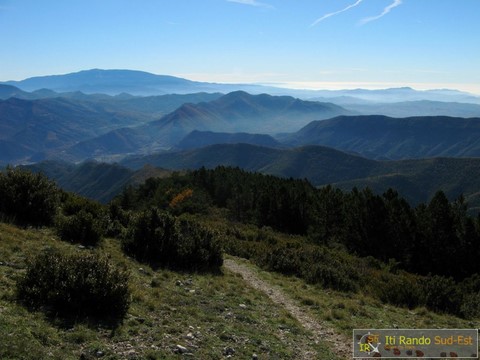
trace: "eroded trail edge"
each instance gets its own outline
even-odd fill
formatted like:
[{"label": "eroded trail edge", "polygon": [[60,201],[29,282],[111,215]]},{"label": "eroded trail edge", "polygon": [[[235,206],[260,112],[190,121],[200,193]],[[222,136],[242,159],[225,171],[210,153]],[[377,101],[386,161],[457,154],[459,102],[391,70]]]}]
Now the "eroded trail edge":
[{"label": "eroded trail edge", "polygon": [[301,307],[295,304],[294,300],[287,296],[284,292],[259,278],[257,274],[246,266],[231,259],[224,259],[224,267],[233,272],[240,274],[243,278],[250,286],[267,294],[272,301],[286,309],[290,314],[300,322],[305,329],[312,333],[315,341],[325,341],[331,345],[331,350],[338,356],[346,359],[352,357],[351,340],[341,335],[337,334],[334,330],[323,325],[318,322],[309,315],[304,312]]}]

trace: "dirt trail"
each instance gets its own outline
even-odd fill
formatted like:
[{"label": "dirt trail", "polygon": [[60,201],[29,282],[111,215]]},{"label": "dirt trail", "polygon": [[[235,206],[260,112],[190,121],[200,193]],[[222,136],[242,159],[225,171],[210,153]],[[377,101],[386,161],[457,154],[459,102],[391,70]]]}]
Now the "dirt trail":
[{"label": "dirt trail", "polygon": [[[231,259],[224,259],[224,266],[232,272],[240,274],[250,286],[267,294],[273,302],[283,307],[309,331],[313,334],[313,341],[317,342],[320,340],[325,341],[330,344],[332,351],[341,358],[350,359],[352,355],[351,343],[351,339],[348,339],[341,335],[335,333],[335,331],[319,323],[314,319],[303,311],[300,306],[296,305],[294,301],[285,294],[279,289],[260,279],[256,273],[247,267]],[[302,348],[301,351],[302,355],[301,359],[313,359],[311,349]]]}]

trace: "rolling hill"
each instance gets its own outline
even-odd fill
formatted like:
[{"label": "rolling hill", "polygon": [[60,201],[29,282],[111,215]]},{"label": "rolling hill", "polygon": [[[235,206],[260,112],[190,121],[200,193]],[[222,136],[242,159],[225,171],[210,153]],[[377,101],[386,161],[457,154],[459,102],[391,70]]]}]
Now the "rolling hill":
[{"label": "rolling hill", "polygon": [[116,195],[121,192],[125,186],[138,184],[143,182],[150,177],[164,177],[170,175],[171,171],[146,166],[136,171],[124,167],[117,164],[109,164],[90,161],[75,165],[67,162],[49,161],[45,161],[39,163],[25,166],[23,167],[35,172],[41,172],[55,181],[62,188],[99,201],[105,203],[109,201]]},{"label": "rolling hill", "polygon": [[363,188],[368,186],[378,193],[382,193],[391,187],[398,190],[401,195],[414,205],[431,199],[437,190],[442,190],[452,199],[464,194],[470,204],[470,210],[480,208],[480,158],[444,158],[390,161],[371,160],[321,146],[308,146],[290,149],[276,149],[244,144],[214,145],[200,149],[159,154],[148,156],[127,158],[121,164],[136,170],[147,164],[172,169],[195,169],[204,166],[210,169],[220,165],[239,167],[246,170],[286,177],[305,178],[317,186],[331,184],[348,191],[354,187]]},{"label": "rolling hill", "polygon": [[11,98],[0,102],[0,146],[8,151],[3,152],[0,161],[14,163],[28,160],[29,157],[43,153],[57,152],[64,148],[82,140],[95,137],[114,129],[132,125],[136,123],[136,118],[122,113],[106,111],[100,106],[94,104],[78,102],[60,98],[36,100],[24,100]]},{"label": "rolling hill", "polygon": [[[475,104],[455,102],[446,102],[422,100],[412,101],[390,103],[357,103],[339,102],[340,105],[350,110],[355,111],[364,115],[383,115],[391,117],[433,116],[470,117],[480,117],[480,104]],[[334,99],[332,102],[336,103]]]},{"label": "rolling hill", "polygon": [[174,144],[193,130],[224,132],[248,132],[272,134],[281,131],[289,131],[299,128],[313,119],[326,119],[341,114],[348,114],[348,111],[334,104],[303,101],[289,96],[273,96],[265,94],[252,95],[242,91],[236,91],[223,96],[208,103],[190,104],[185,104],[173,112],[154,122],[149,123],[145,128],[148,132],[155,131],[163,136],[165,143]]},{"label": "rolling hill", "polygon": [[314,121],[295,133],[283,136],[280,141],[289,146],[320,145],[336,148],[343,151],[354,152],[370,158],[379,159],[399,159],[437,157],[480,157],[480,118],[456,118],[441,116],[431,117],[391,118],[384,116],[341,116],[325,121]]},{"label": "rolling hill", "polygon": [[394,188],[413,205],[430,200],[437,190],[443,190],[450,199],[454,199],[463,193],[469,203],[469,210],[480,210],[480,159],[468,158],[443,158],[391,161],[372,160],[321,146],[308,146],[290,149],[277,149],[246,144],[220,144],[192,150],[169,152],[146,156],[136,156],[125,159],[119,164],[108,164],[89,161],[78,165],[54,161],[48,161],[26,166],[35,171],[41,171],[56,181],[64,188],[106,202],[119,192],[124,185],[138,183],[151,176],[165,176],[171,172],[162,169],[178,170],[195,169],[202,167],[213,168],[223,165],[289,178],[306,178],[317,187],[330,184],[345,190],[350,190],[354,187],[363,188],[368,186],[377,193],[382,193],[389,188]]},{"label": "rolling hill", "polygon": [[279,147],[282,145],[272,137],[268,135],[260,134],[238,133],[222,133],[206,131],[200,131],[194,130],[182,139],[179,143],[174,146],[174,150],[183,150],[199,148],[216,144],[231,144],[242,143],[270,147]]},{"label": "rolling hill", "polygon": [[201,102],[197,104],[187,103],[158,120],[127,129],[117,129],[96,138],[87,139],[67,149],[60,155],[60,159],[80,161],[90,158],[102,159],[103,156],[124,155],[134,153],[145,154],[163,150],[167,150],[179,143],[182,139],[194,130],[217,132],[250,132],[257,133],[262,132],[273,133],[290,129],[297,129],[312,120],[326,118],[340,114],[348,113],[348,111],[333,104],[303,101],[289,96],[253,95],[238,90],[208,102]]},{"label": "rolling hill", "polygon": [[[95,156],[96,154],[127,153],[145,144],[146,137],[136,138],[130,127],[142,124],[174,110],[186,102],[202,102],[216,99],[222,94],[210,94],[204,93],[181,95],[170,95],[147,97],[92,95],[65,93],[53,93],[52,98],[29,100],[12,97],[0,102],[0,164],[37,161],[48,158],[76,161]],[[36,93],[23,93],[34,97]],[[13,90],[8,94],[17,96]],[[5,88],[9,86],[0,86],[0,91]],[[71,151],[67,148],[74,146]]]}]

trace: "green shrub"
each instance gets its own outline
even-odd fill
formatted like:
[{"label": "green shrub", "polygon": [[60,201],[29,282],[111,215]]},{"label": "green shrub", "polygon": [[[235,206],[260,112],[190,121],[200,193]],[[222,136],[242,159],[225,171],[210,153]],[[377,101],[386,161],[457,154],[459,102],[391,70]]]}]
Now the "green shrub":
[{"label": "green shrub", "polygon": [[108,206],[107,210],[105,232],[104,236],[119,238],[124,238],[126,234],[127,228],[132,218],[132,215],[130,211],[123,210],[117,203],[111,202]]},{"label": "green shrub", "polygon": [[95,218],[92,214],[84,210],[80,210],[76,215],[66,216],[61,215],[57,217],[55,226],[58,234],[62,240],[81,244],[87,246],[96,246],[102,237],[102,225],[100,220]]},{"label": "green shrub", "polygon": [[428,308],[435,311],[446,312],[458,314],[461,302],[460,298],[461,296],[458,292],[456,283],[452,278],[448,278],[441,276],[435,275],[426,277],[422,282],[422,285],[425,298],[425,303]]},{"label": "green shrub", "polygon": [[473,293],[464,295],[462,303],[460,307],[460,313],[463,317],[468,319],[472,319],[480,317],[480,292],[476,293]]},{"label": "green shrub", "polygon": [[5,172],[0,172],[0,214],[2,218],[10,220],[20,225],[28,225],[37,226],[50,225],[53,221],[57,209],[59,197],[59,192],[54,182],[50,181],[47,177],[40,173],[34,174],[28,171],[17,168],[12,168],[8,167]]},{"label": "green shrub", "polygon": [[369,279],[370,285],[374,294],[383,302],[392,304],[396,306],[405,306],[409,308],[414,308],[424,304],[424,297],[421,286],[418,282],[418,277],[402,272],[398,274],[392,274],[387,272],[383,272],[378,279],[374,277]]},{"label": "green shrub", "polygon": [[61,211],[55,220],[55,226],[58,234],[62,240],[75,243],[79,243],[86,246],[94,246],[98,244],[108,223],[108,218],[105,214],[102,205],[95,201],[84,198],[72,193],[67,193],[63,192],[61,202]]},{"label": "green shrub", "polygon": [[178,231],[175,218],[171,214],[161,212],[156,208],[152,208],[137,214],[133,219],[129,227],[127,236],[122,245],[124,252],[132,256],[139,261],[154,264],[167,264],[171,260],[170,256],[174,253],[174,249],[173,244],[176,239]]},{"label": "green shrub", "polygon": [[460,314],[464,317],[469,319],[476,318],[480,317],[480,274],[475,274],[465,279],[459,284],[459,290],[462,297],[462,303],[460,307]]},{"label": "green shrub", "polygon": [[170,214],[160,211],[156,208],[151,208],[137,215],[129,229],[127,238],[123,242],[123,248],[125,252],[140,261],[147,262],[155,266],[164,266],[173,268],[198,271],[199,270],[217,269],[223,264],[222,251],[218,238],[218,234],[207,229],[192,221],[183,219],[179,220]]},{"label": "green shrub", "polygon": [[120,320],[125,316],[129,306],[129,300],[128,273],[113,266],[108,259],[94,254],[71,254],[67,255],[55,252],[41,254],[28,263],[25,275],[17,281],[17,295],[19,300],[28,307],[34,309],[43,309],[55,316],[80,319],[90,317],[97,319]]},{"label": "green shrub", "polygon": [[183,219],[179,219],[179,232],[176,244],[176,265],[184,269],[202,270],[213,269],[217,269],[221,267],[223,263],[223,258],[222,249],[219,239],[219,233],[204,227],[193,221]]},{"label": "green shrub", "polygon": [[299,250],[290,246],[286,245],[282,245],[275,247],[266,255],[265,260],[265,265],[269,270],[277,272],[288,275],[300,275],[302,263],[300,257]]}]

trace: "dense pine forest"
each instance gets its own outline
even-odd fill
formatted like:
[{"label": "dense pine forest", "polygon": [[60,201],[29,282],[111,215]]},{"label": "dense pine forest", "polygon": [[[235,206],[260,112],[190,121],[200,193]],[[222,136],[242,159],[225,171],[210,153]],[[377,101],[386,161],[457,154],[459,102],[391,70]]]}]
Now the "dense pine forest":
[{"label": "dense pine forest", "polygon": [[126,210],[137,210],[155,206],[177,214],[206,212],[209,207],[227,208],[230,219],[260,227],[269,227],[279,232],[307,236],[312,244],[341,247],[360,257],[370,256],[383,262],[394,262],[400,268],[414,273],[450,276],[458,281],[480,271],[480,217],[474,218],[467,215],[465,202],[462,196],[451,203],[440,190],[430,202],[413,208],[391,188],[381,196],[375,195],[368,189],[345,192],[329,186],[317,189],[305,180],[284,179],[246,172],[237,168],[219,167],[213,170],[202,169],[164,179],[150,179],[136,189],[129,187],[113,202]]}]

